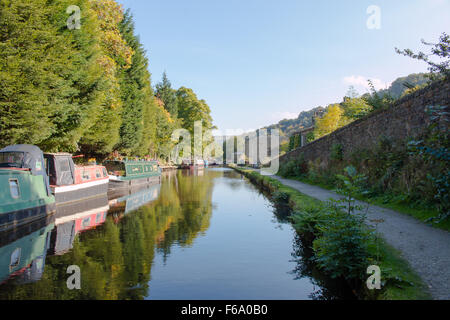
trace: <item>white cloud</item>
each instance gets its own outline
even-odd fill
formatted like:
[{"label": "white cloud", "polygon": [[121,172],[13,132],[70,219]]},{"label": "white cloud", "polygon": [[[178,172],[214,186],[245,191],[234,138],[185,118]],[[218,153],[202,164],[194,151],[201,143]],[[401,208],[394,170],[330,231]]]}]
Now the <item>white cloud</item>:
[{"label": "white cloud", "polygon": [[343,78],[343,81],[346,85],[355,87],[355,89],[360,89],[362,88],[367,90],[370,89],[368,82],[368,80],[371,80],[376,90],[385,89],[389,87],[390,83],[388,82],[383,82],[382,80],[375,78],[370,78],[368,77],[351,75]]}]

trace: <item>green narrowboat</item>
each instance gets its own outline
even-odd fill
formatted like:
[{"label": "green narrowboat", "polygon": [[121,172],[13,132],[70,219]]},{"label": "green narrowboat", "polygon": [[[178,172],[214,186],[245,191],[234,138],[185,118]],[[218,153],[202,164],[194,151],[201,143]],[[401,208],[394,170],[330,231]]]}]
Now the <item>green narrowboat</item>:
[{"label": "green narrowboat", "polygon": [[43,154],[39,147],[28,145],[13,145],[0,150],[0,231],[7,230],[36,220],[55,212],[55,199],[51,192],[45,168]]},{"label": "green narrowboat", "polygon": [[108,160],[103,163],[107,170],[109,175],[109,186],[108,190],[110,191],[142,185],[149,184],[156,184],[161,182],[161,169],[157,161],[146,161],[142,160],[140,161],[118,160]]}]

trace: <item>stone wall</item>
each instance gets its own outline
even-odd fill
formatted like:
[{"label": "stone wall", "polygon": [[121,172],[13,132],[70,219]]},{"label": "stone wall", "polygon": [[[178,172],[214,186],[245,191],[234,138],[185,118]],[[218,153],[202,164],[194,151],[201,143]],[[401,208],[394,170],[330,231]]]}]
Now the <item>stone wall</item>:
[{"label": "stone wall", "polygon": [[343,145],[344,159],[349,157],[352,153],[362,149],[368,149],[378,142],[380,136],[384,136],[388,138],[392,141],[404,142],[407,138],[419,136],[429,124],[429,120],[428,116],[425,112],[425,107],[432,105],[437,105],[450,107],[450,81],[438,82],[405,97],[396,102],[394,106],[386,110],[377,111],[362,119],[356,121],[348,125],[301,148],[292,151],[284,155],[280,159],[281,163],[297,158],[302,154],[307,161],[319,162],[323,166],[327,166],[329,162],[331,148],[335,144]]}]

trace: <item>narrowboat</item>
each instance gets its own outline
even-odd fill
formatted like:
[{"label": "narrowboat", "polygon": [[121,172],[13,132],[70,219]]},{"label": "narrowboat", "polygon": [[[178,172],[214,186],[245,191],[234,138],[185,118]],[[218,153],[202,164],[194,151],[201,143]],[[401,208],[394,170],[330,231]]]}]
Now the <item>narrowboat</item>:
[{"label": "narrowboat", "polygon": [[161,169],[157,161],[149,161],[143,160],[139,161],[119,160],[108,160],[103,163],[109,174],[109,191],[112,191],[125,188],[129,188],[135,186],[149,184],[159,184],[161,181]]},{"label": "narrowboat", "polygon": [[190,170],[198,169],[200,170],[205,168],[205,162],[201,159],[197,159],[193,161],[189,159],[185,160],[183,160],[181,165],[180,168],[183,169],[192,169]]},{"label": "narrowboat", "polygon": [[42,151],[37,146],[27,145],[13,145],[0,150],[0,231],[7,230],[37,220],[55,212],[55,197],[52,195],[44,165],[44,159]]},{"label": "narrowboat", "polygon": [[71,154],[65,153],[46,153],[44,156],[51,190],[55,197],[57,205],[61,204],[75,202],[102,195],[107,193],[108,189],[109,178],[105,167],[97,165],[81,166],[75,165]]}]

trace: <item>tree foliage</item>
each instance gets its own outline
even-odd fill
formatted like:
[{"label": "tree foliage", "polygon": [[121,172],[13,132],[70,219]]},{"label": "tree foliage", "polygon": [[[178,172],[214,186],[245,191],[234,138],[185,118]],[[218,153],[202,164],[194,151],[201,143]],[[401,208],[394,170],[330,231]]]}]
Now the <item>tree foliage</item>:
[{"label": "tree foliage", "polygon": [[358,97],[346,97],[345,96],[344,101],[341,105],[344,111],[343,116],[350,119],[358,119],[363,117],[367,115],[371,112],[373,108],[363,99]]},{"label": "tree foliage", "polygon": [[[162,85],[157,87],[157,93],[163,100],[156,98],[152,85],[148,59],[142,44],[135,33],[133,19],[115,0],[62,0],[58,1],[36,0],[20,1],[0,0],[0,146],[22,143],[34,144],[46,151],[80,152],[88,156],[107,157],[113,150],[128,156],[150,156],[167,158],[173,143],[170,139],[173,130],[182,125],[190,129],[195,120],[204,120],[204,129],[213,127],[209,107],[204,100],[198,100],[191,89],[181,89],[179,97],[164,73]],[[68,15],[66,11],[70,5],[77,5],[81,11],[81,29],[71,30],[67,27]],[[183,103],[183,120],[177,120],[177,104],[180,99]]]},{"label": "tree foliage", "polygon": [[166,71],[163,74],[162,81],[156,85],[156,94],[158,98],[162,100],[165,109],[170,113],[173,118],[177,118],[178,114],[178,107],[177,102],[176,91],[172,88],[171,83],[167,77]]},{"label": "tree foliage", "polygon": [[331,133],[341,127],[349,123],[349,119],[344,116],[344,111],[339,104],[329,106],[327,111],[323,117],[316,119],[316,126],[314,132],[314,137],[319,138],[326,135]]},{"label": "tree foliage", "polygon": [[[438,43],[429,43],[422,39],[422,43],[427,46],[431,47],[431,53],[427,54],[423,52],[414,53],[412,50],[408,49],[400,50],[396,47],[395,49],[397,53],[415,59],[423,61],[427,63],[429,67],[428,68],[431,74],[429,76],[431,80],[435,80],[443,77],[448,78],[450,75],[450,36],[444,32],[441,35]],[[433,56],[439,60],[433,61],[430,56]]]}]

